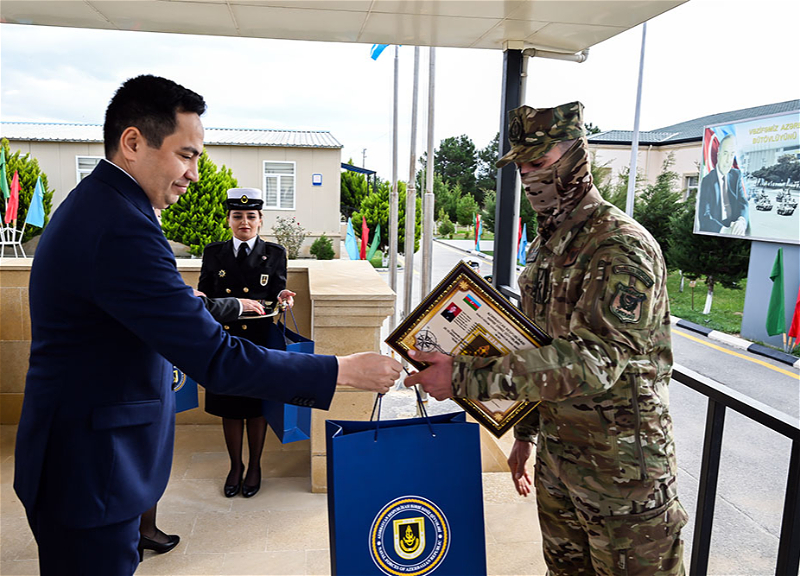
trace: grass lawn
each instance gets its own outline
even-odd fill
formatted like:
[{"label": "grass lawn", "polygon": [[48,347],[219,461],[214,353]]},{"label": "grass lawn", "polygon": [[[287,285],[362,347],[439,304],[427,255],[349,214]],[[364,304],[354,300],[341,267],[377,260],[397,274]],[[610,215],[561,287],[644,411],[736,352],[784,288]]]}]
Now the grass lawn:
[{"label": "grass lawn", "polygon": [[738,290],[727,289],[717,284],[714,289],[714,295],[710,313],[706,315],[702,314],[706,299],[707,287],[702,280],[698,280],[694,292],[694,307],[692,307],[692,290],[688,278],[684,284],[684,291],[680,293],[680,275],[677,271],[669,274],[667,282],[671,313],[678,317],[712,329],[731,334],[739,334],[741,329],[742,315],[744,306],[746,279],[742,279],[742,288]]}]

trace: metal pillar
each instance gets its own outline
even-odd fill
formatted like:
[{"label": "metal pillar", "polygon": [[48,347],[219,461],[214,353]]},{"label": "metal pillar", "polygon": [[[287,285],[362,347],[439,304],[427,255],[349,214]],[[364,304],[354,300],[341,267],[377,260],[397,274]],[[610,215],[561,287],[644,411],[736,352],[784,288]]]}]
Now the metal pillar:
[{"label": "metal pillar", "polygon": [[[515,278],[516,245],[517,239],[515,232],[519,213],[519,189],[517,183],[517,171],[515,164],[510,164],[497,171],[497,197],[495,220],[495,230],[493,276],[494,287],[510,286]],[[521,104],[521,86],[523,55],[521,50],[508,49],[504,52],[499,145],[499,157],[505,155],[510,149],[507,135],[508,127],[507,113]]]},{"label": "metal pillar", "polygon": [[[399,223],[398,218],[399,211],[398,176],[398,113],[399,91],[399,46],[395,46],[394,69],[393,121],[392,150],[392,187],[390,195],[389,228],[389,286],[397,295],[397,264]],[[396,313],[393,313],[390,318],[390,330],[394,329],[397,324]]]},{"label": "metal pillar", "polygon": [[429,61],[428,128],[425,191],[423,198],[423,234],[422,257],[422,272],[421,293],[424,297],[430,292],[432,279],[432,252],[435,214],[433,214],[435,202],[433,190],[434,178],[434,119],[435,73],[435,47],[429,47]]},{"label": "metal pillar", "polygon": [[414,273],[413,262],[414,256],[416,212],[416,150],[419,70],[419,46],[414,48],[414,69],[413,82],[410,157],[409,178],[407,186],[405,221],[404,285],[404,307],[402,316],[404,317],[411,311]]}]

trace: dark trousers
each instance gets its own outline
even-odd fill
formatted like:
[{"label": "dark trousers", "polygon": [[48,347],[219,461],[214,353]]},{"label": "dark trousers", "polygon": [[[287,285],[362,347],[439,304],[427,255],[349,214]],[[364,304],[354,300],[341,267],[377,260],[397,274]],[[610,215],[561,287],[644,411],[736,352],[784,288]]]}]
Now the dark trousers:
[{"label": "dark trousers", "polygon": [[131,576],[139,565],[138,549],[140,516],[119,523],[91,528],[76,528],[64,525],[53,517],[36,508],[27,512],[28,520],[38,546],[40,572],[41,576]]}]

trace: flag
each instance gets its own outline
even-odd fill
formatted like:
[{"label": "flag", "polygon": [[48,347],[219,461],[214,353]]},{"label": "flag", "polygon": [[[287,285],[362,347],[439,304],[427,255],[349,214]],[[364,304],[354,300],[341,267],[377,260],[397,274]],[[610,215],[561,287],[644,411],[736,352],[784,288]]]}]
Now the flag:
[{"label": "flag", "polygon": [[19,188],[20,190],[18,172],[15,171],[12,181],[10,191],[10,196],[7,202],[6,211],[4,222],[8,224],[17,219],[18,206],[19,200]]},{"label": "flag", "polygon": [[524,224],[522,230],[521,239],[518,250],[517,255],[517,261],[520,265],[524,266],[526,263],[526,253],[528,244],[527,237],[527,224]]},{"label": "flag", "polygon": [[375,230],[374,234],[373,241],[367,254],[367,260],[371,260],[376,252],[378,248],[380,241],[380,223],[378,223]]},{"label": "flag", "polygon": [[790,326],[788,332],[788,336],[795,338],[800,337],[800,291],[799,289],[797,298],[794,309],[793,318]]},{"label": "flag", "polygon": [[770,274],[770,278],[773,282],[771,295],[767,312],[766,323],[766,330],[769,336],[773,336],[787,332],[786,331],[784,293],[782,252],[782,248],[779,248]]},{"label": "flag", "polygon": [[481,223],[480,214],[476,214],[475,231],[475,251],[480,252],[480,243],[481,227]]},{"label": "flag", "polygon": [[359,258],[357,243],[352,224],[352,220],[348,218],[347,230],[346,234],[345,245],[348,255],[351,260],[358,260]]},{"label": "flag", "polygon": [[520,216],[519,220],[518,231],[518,242],[517,246],[519,251],[519,247],[523,232],[523,226],[522,221]]},{"label": "flag", "polygon": [[373,60],[377,60],[382,53],[385,49],[385,48],[389,46],[388,44],[373,44],[370,50],[370,56]]},{"label": "flag", "polygon": [[365,260],[366,258],[367,247],[369,231],[365,218],[362,214],[361,246],[360,249],[360,259]]},{"label": "flag", "polygon": [[44,227],[45,215],[43,205],[43,189],[41,181],[41,177],[38,177],[36,183],[34,192],[28,210],[26,217],[26,224],[28,224],[42,228]]},{"label": "flag", "polygon": [[8,187],[6,164],[5,152],[4,147],[0,152],[0,190],[2,193],[4,200],[8,200],[10,195],[9,186]]}]

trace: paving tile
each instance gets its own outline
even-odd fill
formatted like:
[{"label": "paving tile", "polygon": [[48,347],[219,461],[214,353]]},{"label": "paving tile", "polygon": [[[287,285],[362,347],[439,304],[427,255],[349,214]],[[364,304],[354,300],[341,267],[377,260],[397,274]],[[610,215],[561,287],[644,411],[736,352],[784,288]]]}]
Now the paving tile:
[{"label": "paving tile", "polygon": [[3,514],[0,517],[0,549],[2,549],[2,560],[16,560],[21,556],[27,560],[29,555],[28,550],[34,539],[26,518]]},{"label": "paving tile", "polygon": [[231,499],[231,507],[232,511],[257,510],[311,510],[315,509],[327,511],[327,494],[315,494],[310,492],[310,482],[308,477],[302,478],[281,478],[263,479],[262,487],[258,494],[250,499],[246,499],[238,497]]},{"label": "paving tile", "polygon": [[319,550],[306,550],[306,569],[305,574],[308,576],[328,576],[331,574],[330,557],[330,553],[329,549],[323,549]]},{"label": "paving tile", "polygon": [[[39,567],[38,560],[21,560],[23,561],[7,560],[0,560],[0,573],[4,576],[39,576]],[[5,551],[3,554],[5,558]]]},{"label": "paving tile", "polygon": [[231,499],[226,498],[223,493],[223,480],[188,479],[184,480],[170,480],[166,490],[159,502],[159,512],[187,513],[228,512],[231,508]]},{"label": "paving tile", "polygon": [[487,549],[487,560],[488,574],[499,576],[511,575],[516,576],[543,576],[547,571],[542,554],[540,542],[526,541],[521,541],[516,543],[501,543],[489,545]]},{"label": "paving tile", "polygon": [[327,512],[325,508],[309,510],[270,511],[269,526],[267,537],[267,550],[289,550],[322,549],[329,545],[328,532]]},{"label": "paving tile", "polygon": [[305,574],[305,551],[300,550],[296,551],[278,551],[255,553],[226,554],[224,565],[220,575],[238,575],[259,576],[263,575],[280,576],[301,575]]},{"label": "paving tile", "polygon": [[146,555],[136,572],[136,576],[214,576],[220,574],[224,563],[225,554],[219,553],[206,553],[180,554],[177,549],[167,553],[155,555]]},{"label": "paving tile", "polygon": [[541,534],[535,507],[531,506],[523,506],[515,504],[486,504],[484,509],[486,531],[491,533],[497,543],[513,544],[519,542],[526,542],[530,541],[541,542]]},{"label": "paving tile", "polygon": [[[247,552],[263,552],[267,551],[268,526],[273,526],[274,522],[269,512],[257,511],[253,512],[211,512],[198,514],[192,533],[186,541],[186,554],[201,553],[224,553],[229,554]],[[297,546],[297,551],[303,546]]]}]

